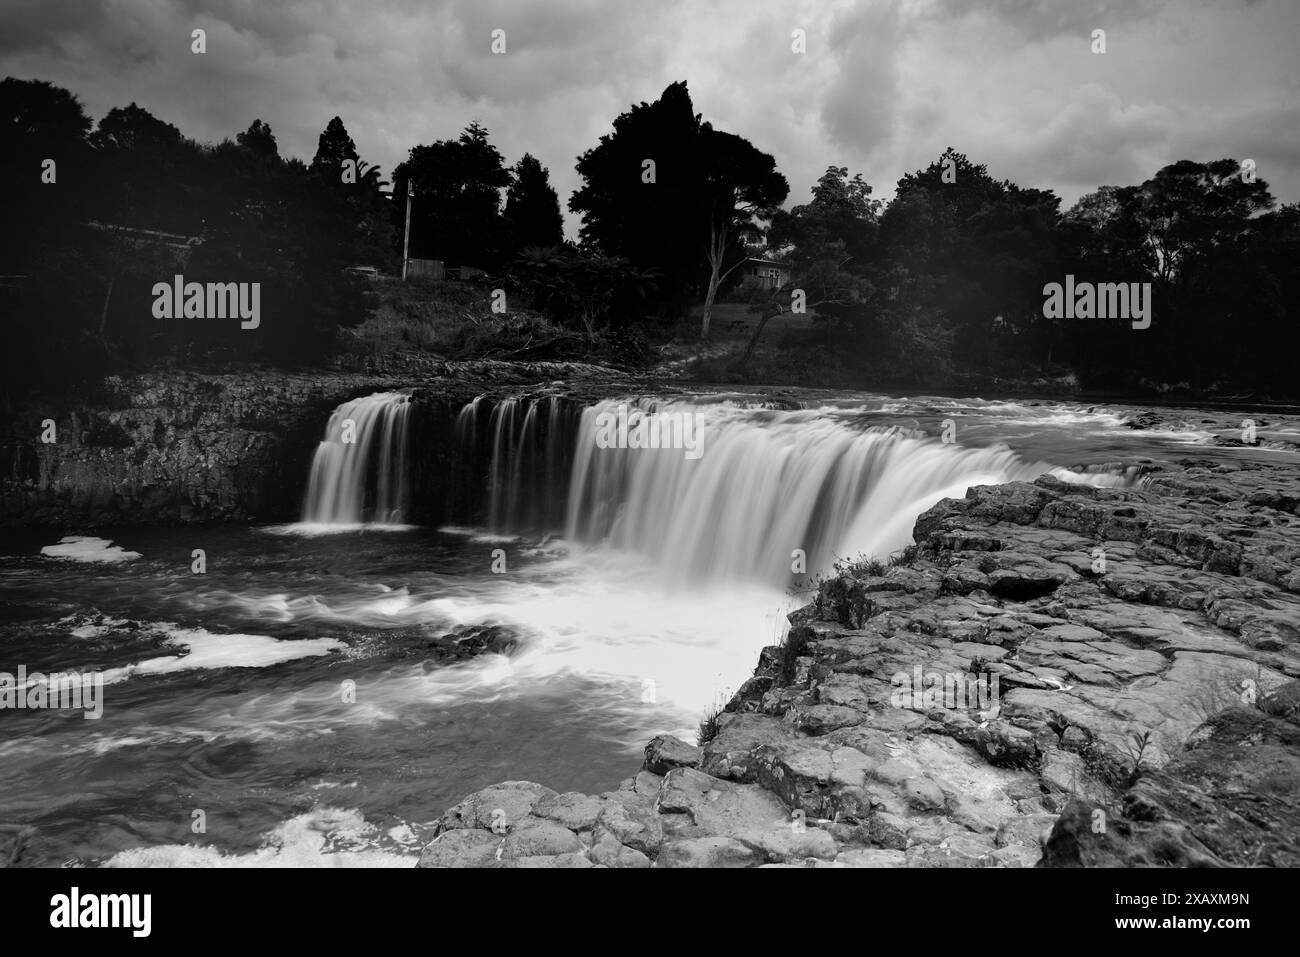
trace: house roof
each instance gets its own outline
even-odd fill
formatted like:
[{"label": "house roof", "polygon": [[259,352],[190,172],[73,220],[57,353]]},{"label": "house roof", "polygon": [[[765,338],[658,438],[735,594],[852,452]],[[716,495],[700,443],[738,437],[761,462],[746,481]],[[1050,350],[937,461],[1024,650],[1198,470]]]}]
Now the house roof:
[{"label": "house roof", "polygon": [[202,237],[194,237],[143,228],[124,226],[93,221],[89,221],[87,225],[98,230],[115,233],[139,242],[150,242],[163,244],[176,248],[183,248],[202,244]]}]

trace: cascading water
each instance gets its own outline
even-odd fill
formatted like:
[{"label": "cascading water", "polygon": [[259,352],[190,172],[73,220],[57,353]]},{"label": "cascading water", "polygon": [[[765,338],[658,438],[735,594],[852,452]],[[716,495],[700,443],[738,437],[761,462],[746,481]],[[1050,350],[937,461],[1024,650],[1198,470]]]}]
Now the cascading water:
[{"label": "cascading water", "polygon": [[[704,429],[698,449],[613,447],[601,439],[600,421],[615,417],[623,403],[607,401],[582,409],[573,399],[552,395],[494,399],[483,395],[462,408],[455,423],[456,459],[482,491],[478,518],[493,534],[536,534],[562,531],[570,541],[647,555],[674,584],[736,579],[777,586],[790,582],[797,549],[802,551],[808,574],[827,570],[837,558],[886,555],[908,543],[916,516],[942,498],[962,495],[969,486],[1032,479],[1048,471],[1068,480],[1121,485],[1126,477],[1105,473],[1079,474],[1023,458],[1002,445],[968,448],[897,428],[865,427],[859,411],[829,408],[788,410],[723,403],[636,401],[633,408],[663,416],[703,416]],[[383,393],[347,402],[334,412],[313,463],[303,520],[326,524],[401,523],[406,515],[409,394]],[[354,442],[343,441],[347,421],[353,422]]]},{"label": "cascading water", "polygon": [[[1035,478],[1048,470],[1070,480],[1082,480],[1077,474],[1026,461],[1004,447],[965,448],[891,429],[864,429],[820,409],[786,412],[745,409],[730,405],[653,406],[659,414],[704,412],[703,454],[692,460],[681,449],[601,448],[597,440],[600,416],[614,413],[615,403],[605,402],[584,411],[569,493],[567,535],[571,541],[600,542],[648,555],[677,583],[730,579],[782,584],[790,580],[795,549],[803,549],[808,573],[827,569],[836,559],[888,554],[908,543],[916,516],[944,497],[961,496],[969,486]],[[1097,484],[1121,484],[1123,477],[1095,474],[1087,479]]]},{"label": "cascading water", "polygon": [[477,462],[480,444],[487,447],[488,457],[484,504],[487,528],[494,533],[557,531],[562,525],[579,409],[573,401],[560,396],[512,397],[494,401],[482,395],[461,409],[455,429],[463,460]]},{"label": "cascading water", "polygon": [[312,463],[302,518],[303,522],[333,525],[353,525],[367,521],[379,525],[401,525],[408,507],[409,481],[407,470],[411,395],[392,391],[354,399],[339,406],[331,416]]}]

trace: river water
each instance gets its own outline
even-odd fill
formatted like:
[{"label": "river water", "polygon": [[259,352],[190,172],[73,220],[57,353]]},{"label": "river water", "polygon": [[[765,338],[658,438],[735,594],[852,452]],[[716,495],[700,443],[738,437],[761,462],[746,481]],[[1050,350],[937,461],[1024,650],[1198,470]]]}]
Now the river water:
[{"label": "river water", "polygon": [[[558,790],[607,791],[636,770],[645,741],[664,731],[692,740],[701,717],[748,678],[761,646],[778,641],[812,578],[841,558],[889,554],[908,543],[915,516],[939,499],[978,484],[1031,478],[1050,470],[1069,480],[1121,486],[1141,481],[1138,466],[1188,458],[1294,461],[1300,433],[1293,416],[1254,414],[1269,448],[1227,448],[1213,444],[1244,413],[1162,409],[1160,426],[1134,431],[1116,409],[1070,403],[872,396],[705,396],[641,403],[645,411],[703,413],[702,454],[691,460],[680,449],[602,449],[596,421],[614,402],[566,412],[552,400],[466,407],[460,431],[492,440],[479,524],[427,527],[402,524],[413,496],[402,438],[409,397],[393,393],[350,402],[331,418],[304,489],[303,521],[290,525],[36,530],[8,535],[0,552],[0,673],[91,671],[103,676],[102,718],[71,710],[0,710],[0,835],[33,825],[28,860],[41,865],[410,866],[441,812],[475,789],[503,780],[534,780]],[[508,650],[447,663],[430,650],[437,638],[472,626],[497,626]],[[337,443],[347,418],[363,432],[351,448]],[[193,571],[198,548],[207,569]]]}]

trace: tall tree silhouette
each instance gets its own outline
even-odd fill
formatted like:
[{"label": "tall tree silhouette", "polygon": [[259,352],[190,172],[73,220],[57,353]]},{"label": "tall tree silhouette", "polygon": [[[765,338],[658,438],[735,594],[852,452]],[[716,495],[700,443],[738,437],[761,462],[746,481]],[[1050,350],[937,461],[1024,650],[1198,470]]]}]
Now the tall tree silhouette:
[{"label": "tall tree silhouette", "polygon": [[575,168],[585,183],[570,198],[569,210],[582,215],[581,242],[609,256],[622,257],[638,267],[658,269],[662,281],[655,304],[664,318],[675,317],[697,295],[705,275],[700,254],[701,184],[697,153],[700,126],[685,81],[669,85],[656,102],[637,104],[613,120],[613,130],[579,158]]},{"label": "tall tree silhouette", "polygon": [[578,159],[577,170],[585,182],[571,197],[569,208],[583,216],[582,241],[608,255],[625,257],[636,266],[658,269],[663,277],[661,313],[673,315],[704,289],[707,303],[701,333],[707,335],[709,312],[729,256],[738,257],[742,240],[756,230],[755,216],[766,215],[788,195],[788,183],[775,170],[775,161],[741,137],[713,129],[696,114],[685,81],[669,85],[656,102],[637,104],[614,120],[614,129]]},{"label": "tall tree silhouette", "polygon": [[359,155],[356,146],[339,116],[335,116],[329,122],[318,138],[318,147],[310,167],[316,173],[332,185],[342,185],[342,171],[345,160],[359,160]]},{"label": "tall tree silhouette", "polygon": [[511,246],[516,254],[527,248],[539,247],[543,248],[559,246],[563,243],[563,222],[557,194],[550,183],[548,170],[531,154],[525,153],[512,170],[512,178],[507,193],[504,214],[510,233]]},{"label": "tall tree silhouette", "polygon": [[255,119],[246,132],[238,134],[237,143],[261,158],[279,160],[278,146],[271,127],[260,119]]}]

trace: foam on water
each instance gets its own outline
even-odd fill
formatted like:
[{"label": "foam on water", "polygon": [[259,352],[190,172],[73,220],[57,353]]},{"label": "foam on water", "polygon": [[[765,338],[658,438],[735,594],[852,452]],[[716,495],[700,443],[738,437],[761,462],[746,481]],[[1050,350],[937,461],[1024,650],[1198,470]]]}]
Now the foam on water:
[{"label": "foam on water", "polygon": [[260,635],[238,634],[215,634],[200,628],[182,628],[172,623],[154,623],[145,628],[165,633],[167,644],[178,646],[176,655],[159,656],[125,666],[107,669],[103,672],[105,684],[116,683],[134,677],[169,674],[200,669],[247,668],[262,668],[298,659],[323,655],[345,648],[344,643],[334,639],[279,640]]},{"label": "foam on water", "polygon": [[510,543],[520,541],[520,536],[486,532],[480,529],[458,526],[444,526],[437,529],[440,533],[462,537],[477,543]]},{"label": "foam on water", "polygon": [[90,536],[64,536],[58,544],[41,547],[40,554],[50,558],[92,563],[123,563],[142,557],[140,553],[126,550],[110,541]]},{"label": "foam on water", "polygon": [[300,867],[412,867],[423,839],[408,825],[398,825],[385,832],[367,822],[358,810],[321,807],[283,822],[265,836],[263,846],[255,851],[242,854],[225,853],[213,845],[163,845],[130,849],[113,855],[102,866],[111,868],[150,867],[259,868]]},{"label": "foam on water", "polygon": [[301,522],[262,527],[261,531],[271,534],[288,536],[311,537],[338,535],[359,532],[411,532],[420,526],[388,522],[327,522],[305,521]]}]

